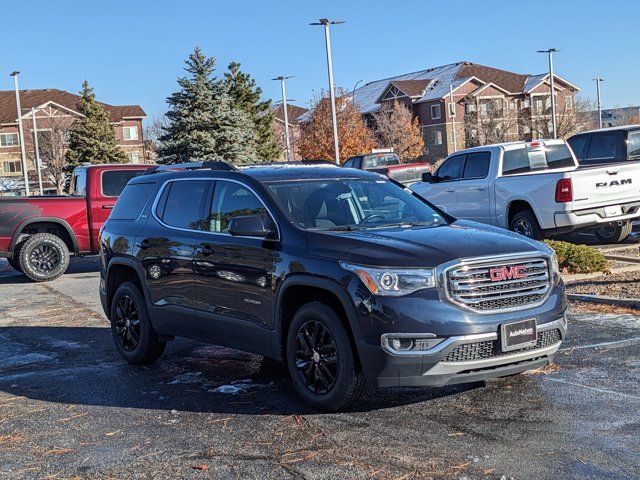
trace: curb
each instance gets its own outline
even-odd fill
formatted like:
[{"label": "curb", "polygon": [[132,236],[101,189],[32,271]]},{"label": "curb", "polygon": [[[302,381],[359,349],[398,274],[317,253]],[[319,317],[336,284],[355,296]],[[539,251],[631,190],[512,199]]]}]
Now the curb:
[{"label": "curb", "polygon": [[566,294],[569,300],[603,304],[626,307],[640,310],[640,299],[611,297],[595,295],[575,294]]}]

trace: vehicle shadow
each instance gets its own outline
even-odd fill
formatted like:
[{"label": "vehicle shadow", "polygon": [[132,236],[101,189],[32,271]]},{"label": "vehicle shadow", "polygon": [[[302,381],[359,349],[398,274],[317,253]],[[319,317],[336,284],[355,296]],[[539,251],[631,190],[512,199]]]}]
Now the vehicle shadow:
[{"label": "vehicle shadow", "polygon": [[[70,263],[65,275],[75,274],[92,273],[99,271],[99,259],[96,255],[91,257],[73,257],[70,259]],[[21,273],[13,269],[4,259],[0,259],[0,285],[7,284],[11,284],[34,283]]]},{"label": "vehicle shadow", "polygon": [[[289,380],[285,366],[278,362],[256,355],[218,346],[179,339],[169,343],[164,355],[153,365],[130,365],[124,362],[116,351],[108,328],[73,327],[19,327],[0,327],[0,391],[31,399],[68,404],[217,413],[292,415],[317,412],[301,402]],[[370,389],[351,411],[368,411],[424,402],[478,388],[485,384],[477,383],[443,388],[410,388],[379,390]]]}]

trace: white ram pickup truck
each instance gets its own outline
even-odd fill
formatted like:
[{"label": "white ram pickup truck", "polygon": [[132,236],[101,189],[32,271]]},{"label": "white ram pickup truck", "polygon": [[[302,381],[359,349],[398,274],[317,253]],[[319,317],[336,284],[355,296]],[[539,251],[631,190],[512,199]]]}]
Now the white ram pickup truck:
[{"label": "white ram pickup truck", "polygon": [[455,217],[506,228],[532,238],[537,239],[578,230],[593,231],[603,241],[615,243],[621,241],[628,236],[632,228],[631,222],[640,218],[640,162],[581,168],[567,142],[560,140],[540,140],[531,142],[512,142],[472,148],[457,152],[447,157],[434,174],[424,173],[422,182],[411,184],[411,190]]}]

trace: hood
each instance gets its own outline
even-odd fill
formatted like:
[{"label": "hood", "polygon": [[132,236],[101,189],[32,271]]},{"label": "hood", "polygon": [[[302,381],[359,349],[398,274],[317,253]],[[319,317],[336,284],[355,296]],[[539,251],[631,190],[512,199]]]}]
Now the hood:
[{"label": "hood", "polygon": [[435,267],[443,263],[458,259],[486,256],[537,252],[550,253],[549,247],[542,243],[500,228],[463,220],[457,220],[451,224],[437,227],[397,227],[357,230],[350,232],[312,231],[308,232],[307,242],[309,254],[344,261],[374,266],[422,267]]}]

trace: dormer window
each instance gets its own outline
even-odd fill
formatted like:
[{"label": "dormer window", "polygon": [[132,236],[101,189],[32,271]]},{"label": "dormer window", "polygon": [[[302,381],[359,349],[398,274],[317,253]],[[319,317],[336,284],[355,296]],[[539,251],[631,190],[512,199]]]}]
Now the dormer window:
[{"label": "dormer window", "polygon": [[138,140],[138,127],[136,126],[127,126],[123,127],[123,138],[125,141],[130,140]]}]

